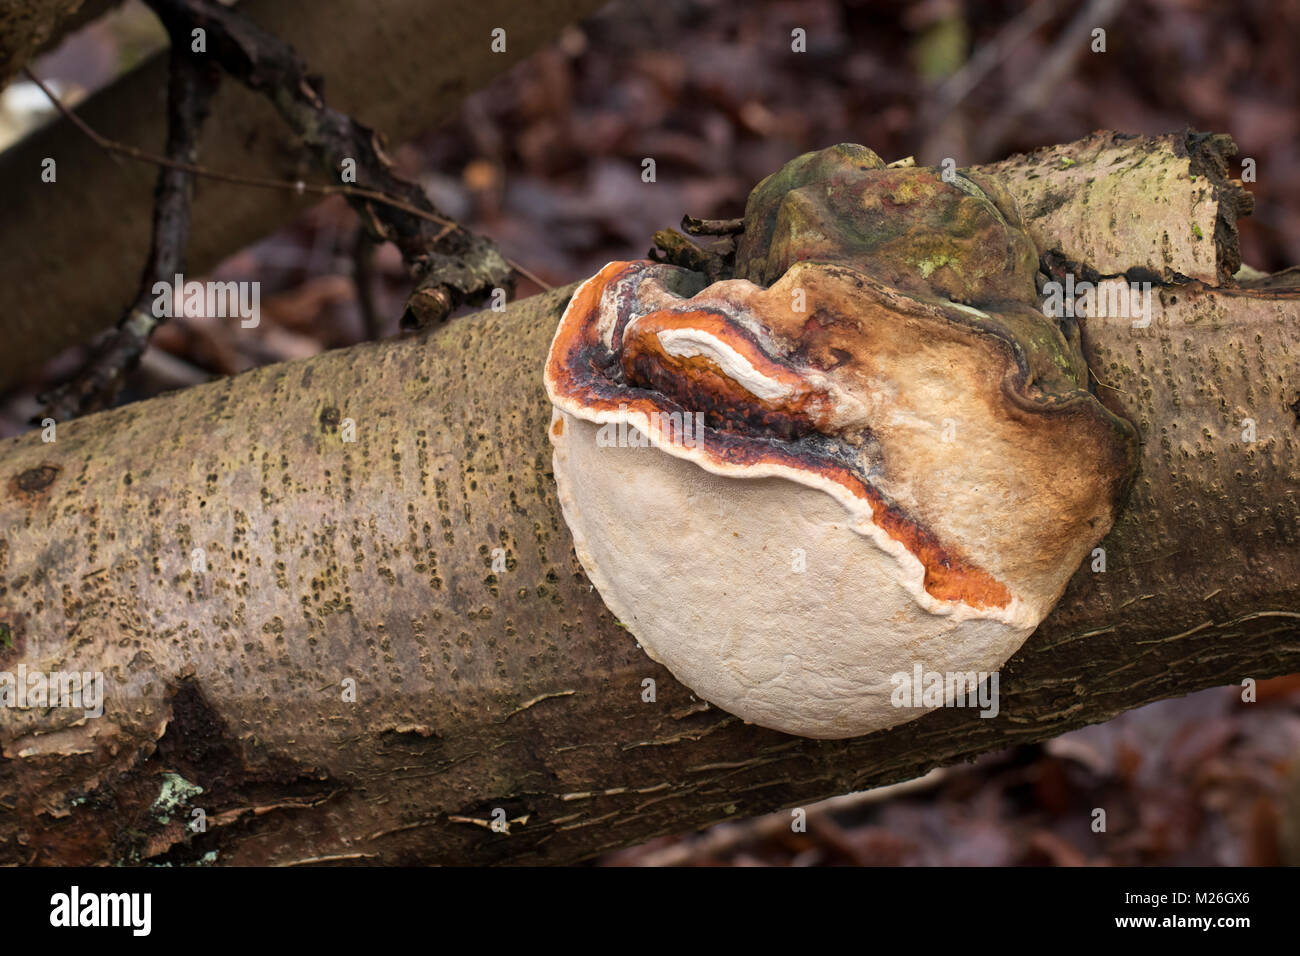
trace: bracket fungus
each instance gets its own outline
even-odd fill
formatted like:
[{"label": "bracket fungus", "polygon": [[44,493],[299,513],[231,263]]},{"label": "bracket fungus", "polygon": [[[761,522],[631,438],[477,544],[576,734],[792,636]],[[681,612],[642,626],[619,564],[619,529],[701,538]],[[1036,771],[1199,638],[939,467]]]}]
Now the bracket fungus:
[{"label": "bracket fungus", "polygon": [[1075,569],[1110,528],[1137,470],[1137,433],[1090,394],[1078,327],[1044,316],[1034,287],[1039,258],[1011,199],[995,182],[918,167],[891,168],[862,146],[843,145],[799,157],[759,184],[750,195],[730,275],[711,283],[699,272],[652,261],[612,262],[576,290],[556,331],[545,369],[558,495],[582,565],[608,607],[651,655],[702,698],[752,723],[813,738],[847,738],[917,718],[936,702],[896,707],[900,674],[995,672],[1057,603]]}]

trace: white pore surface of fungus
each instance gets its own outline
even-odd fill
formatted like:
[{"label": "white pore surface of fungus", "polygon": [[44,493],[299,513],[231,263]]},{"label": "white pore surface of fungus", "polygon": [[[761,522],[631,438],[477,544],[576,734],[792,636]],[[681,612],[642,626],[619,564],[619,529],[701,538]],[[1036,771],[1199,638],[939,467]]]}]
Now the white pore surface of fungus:
[{"label": "white pore surface of fungus", "polygon": [[[736,279],[700,290],[672,266],[614,262],[576,292],[557,331],[544,378],[555,409],[550,431],[559,498],[580,562],[610,610],[651,656],[704,700],[761,726],[814,738],[855,737],[915,719],[939,702],[896,693],[915,672],[983,677],[1003,665],[1056,603],[1081,560],[1111,526],[1119,496],[1117,429],[1086,389],[1043,395],[1012,341],[970,326],[973,310],[899,293],[846,269],[799,263],[768,290]],[[790,286],[807,293],[808,312],[792,313]],[[955,704],[952,679],[943,703]]]}]

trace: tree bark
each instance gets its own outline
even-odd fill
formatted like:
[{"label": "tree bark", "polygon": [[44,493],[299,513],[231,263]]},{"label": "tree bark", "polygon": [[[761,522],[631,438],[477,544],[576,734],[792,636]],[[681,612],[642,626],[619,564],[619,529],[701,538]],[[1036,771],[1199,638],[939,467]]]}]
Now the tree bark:
[{"label": "tree bark", "polygon": [[[947,707],[890,731],[848,741],[803,740],[750,726],[698,700],[646,657],[602,605],[579,567],[553,491],[541,366],[569,288],[455,322],[427,336],[330,352],[60,425],[53,444],[34,434],[4,444],[0,520],[0,671],[101,671],[108,682],[103,718],[66,708],[0,709],[0,861],[30,863],[209,861],[225,864],[570,862],[668,833],[896,781],[994,749],[1048,738],[1165,696],[1300,670],[1300,503],[1295,492],[1300,472],[1300,283],[1293,274],[1248,289],[1192,282],[1156,288],[1150,327],[1134,328],[1130,319],[1087,319],[1083,335],[1100,396],[1140,426],[1143,467],[1130,503],[1105,542],[1105,572],[1082,566],[1058,607],[1002,671],[999,716]],[[1186,155],[1164,182],[1172,210],[1195,185]],[[1164,160],[1185,138],[1112,142]],[[206,833],[186,830],[195,807],[206,813]],[[1096,153],[1098,177],[1114,154]]]},{"label": "tree bark", "polygon": [[18,70],[43,49],[51,46],[67,32],[74,29],[108,9],[117,0],[11,0],[7,0],[0,10],[0,87],[7,83]]},{"label": "tree bark", "polygon": [[[11,386],[61,349],[86,341],[114,323],[135,293],[135,281],[148,250],[155,168],[106,154],[62,118],[0,154],[0,223],[0,288],[7,290],[3,322],[11,345],[0,353],[0,389]],[[353,0],[246,0],[239,8],[261,26],[290,41],[324,82],[329,103],[398,143],[434,125],[466,97],[550,39],[560,27],[598,9],[605,0],[551,0],[522,4],[508,0],[377,0],[362,7]],[[216,97],[200,143],[200,162],[215,169],[292,181],[308,176],[316,166],[267,101],[235,84],[225,84]],[[195,231],[187,259],[196,274],[302,213],[312,201],[293,194],[205,181],[198,185],[194,205]],[[77,112],[97,131],[110,138],[159,153],[165,137],[166,53],[162,53],[80,105]],[[491,30],[506,29],[506,52],[492,53]],[[42,162],[56,159],[57,182],[41,182]]]}]

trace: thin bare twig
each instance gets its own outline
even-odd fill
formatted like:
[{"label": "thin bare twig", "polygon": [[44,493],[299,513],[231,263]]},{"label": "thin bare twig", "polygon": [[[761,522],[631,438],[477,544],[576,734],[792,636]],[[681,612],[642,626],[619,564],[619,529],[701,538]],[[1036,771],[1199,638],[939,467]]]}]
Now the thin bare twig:
[{"label": "thin bare twig", "polygon": [[[145,0],[173,35],[186,36],[202,29],[207,51],[230,76],[269,100],[290,127],[332,173],[346,169],[382,195],[436,216],[435,209],[421,186],[397,176],[377,133],[326,103],[320,83],[291,46],[234,10],[208,0]],[[389,202],[372,202],[368,196],[352,195],[348,199],[375,241],[394,241],[417,284],[401,320],[403,327],[421,327],[446,318],[458,305],[482,303],[496,288],[513,289],[512,267],[491,242],[458,225],[436,231],[429,228],[430,215],[415,216]],[[453,222],[439,214],[437,222]]]},{"label": "thin bare twig", "polygon": [[116,327],[93,345],[89,357],[75,376],[41,398],[46,405],[42,416],[64,421],[111,405],[129,373],[137,367],[155,328],[164,320],[154,308],[156,283],[170,284],[183,270],[190,229],[194,177],[187,167],[194,166],[198,137],[219,81],[212,65],[195,60],[174,44],[170,62],[168,93],[167,161],[161,165],[155,192],[152,243],[136,297]]},{"label": "thin bare twig", "polygon": [[374,256],[375,244],[369,233],[363,228],[358,228],[352,251],[353,281],[367,339],[373,341],[379,339],[382,331],[381,323],[374,295]]},{"label": "thin bare twig", "polygon": [[[423,209],[380,191],[346,184],[326,184],[245,175],[214,169],[197,163],[178,160],[106,137],[89,125],[27,67],[23,67],[23,74],[40,89],[59,113],[84,135],[105,151],[157,166],[181,171],[195,176],[235,185],[326,197],[337,195],[353,200],[363,200],[391,207],[414,217],[444,226],[432,239],[432,243],[440,241],[460,226],[455,221],[430,210]],[[505,262],[516,272],[548,291],[554,288],[515,260],[506,257]]]},{"label": "thin bare twig", "polygon": [[26,77],[39,87],[59,112],[80,131],[102,149],[143,162],[230,184],[325,196],[336,195],[362,199],[390,206],[412,215],[444,226],[449,230],[458,226],[456,222],[438,214],[424,210],[378,191],[342,184],[322,184],[243,175],[213,169],[197,163],[181,161],[105,137],[88,124],[62,101],[46,84],[32,73],[28,67],[22,67]]}]

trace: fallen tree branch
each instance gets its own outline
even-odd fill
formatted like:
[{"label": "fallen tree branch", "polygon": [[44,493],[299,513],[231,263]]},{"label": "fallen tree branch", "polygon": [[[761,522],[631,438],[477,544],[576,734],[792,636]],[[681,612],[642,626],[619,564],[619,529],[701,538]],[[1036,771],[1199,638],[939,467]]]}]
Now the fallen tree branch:
[{"label": "fallen tree branch", "polygon": [[[363,228],[375,239],[388,238],[385,225],[375,226],[374,205],[404,213],[410,216],[442,227],[429,240],[430,244],[437,243],[461,227],[454,221],[435,211],[426,198],[418,206],[381,191],[354,186],[316,183],[299,180],[292,181],[242,175],[209,168],[200,164],[153,153],[131,145],[117,142],[101,135],[69,109],[46,84],[28,70],[23,69],[28,78],[43,91],[61,114],[98,146],[106,151],[171,170],[234,185],[291,192],[297,195],[308,194],[321,197],[340,195],[368,215],[362,219]],[[546,290],[553,288],[520,264],[505,257],[504,262],[514,271]],[[410,184],[384,173],[394,182],[402,183],[402,190],[406,191]],[[413,256],[419,266],[421,257]],[[396,218],[391,214],[380,219]]]},{"label": "fallen tree branch", "polygon": [[[1067,263],[1086,266],[1087,278],[1115,276],[1166,283],[1194,280],[1213,286],[1228,284],[1241,265],[1236,222],[1253,209],[1253,199],[1228,167],[1237,150],[1229,136],[1189,132],[1160,138],[1167,148],[1152,152],[1143,138],[1102,132],[1079,142],[1052,147],[982,167],[1004,183],[1018,199],[1032,237],[1042,253],[1055,253]],[[1153,215],[1152,206],[1168,201],[1179,205]],[[1181,187],[1169,193],[1169,178],[1179,179]]]},{"label": "fallen tree branch", "polygon": [[374,288],[375,279],[374,256],[376,245],[364,227],[359,227],[356,231],[352,249],[353,282],[367,340],[374,341],[381,337],[382,321],[375,301]]},{"label": "fallen tree branch", "polygon": [[385,205],[437,224],[448,230],[456,226],[455,222],[435,212],[420,208],[378,191],[352,186],[250,176],[210,168],[197,163],[155,153],[107,138],[99,133],[62,102],[49,86],[25,68],[23,73],[45,93],[60,114],[100,148],[113,153],[163,168],[229,184],[324,197],[338,195]]},{"label": "fallen tree branch", "polygon": [[9,0],[0,9],[0,87],[4,86],[18,70],[42,50],[50,48],[63,36],[101,14],[113,4],[114,0]]},{"label": "fallen tree branch", "polygon": [[[3,323],[10,344],[0,355],[0,388],[11,387],[69,344],[88,341],[120,319],[122,306],[134,297],[139,265],[150,241],[154,172],[141,165],[125,164],[106,154],[64,118],[37,130],[0,155],[0,180],[24,186],[0,191],[0,285],[8,291]],[[332,105],[401,143],[435,124],[464,98],[550,39],[560,27],[596,10],[604,0],[541,0],[523,6],[511,0],[453,0],[433,5],[424,0],[373,0],[359,16],[355,0],[243,0],[240,12],[291,44],[327,80]],[[238,84],[224,84],[214,99],[201,148],[208,166],[279,183],[303,180],[303,153],[270,103]],[[188,267],[197,274],[302,213],[314,197],[289,190],[274,193],[215,183],[195,196],[193,216],[204,225],[191,238]],[[78,116],[105,138],[158,153],[166,135],[159,94],[167,85],[166,55],[160,55],[77,106]],[[491,31],[498,26],[508,32],[506,52],[490,55]],[[58,182],[42,184],[40,176],[46,158],[58,162]]]},{"label": "fallen tree branch", "polygon": [[[402,317],[403,328],[418,328],[439,322],[464,303],[482,303],[495,287],[513,291],[512,269],[490,241],[476,235],[437,212],[421,187],[397,176],[376,132],[326,104],[319,79],[310,75],[306,64],[289,45],[236,11],[206,0],[146,0],[173,36],[188,36],[194,31],[204,31],[209,50],[229,75],[268,98],[297,135],[311,148],[329,174],[337,176],[346,169],[367,189],[386,197],[399,197],[404,208],[351,193],[347,198],[375,242],[393,241],[417,284]],[[406,209],[424,210],[430,216],[411,216]]]},{"label": "fallen tree branch", "polygon": [[157,314],[155,284],[171,285],[184,270],[185,254],[190,235],[193,176],[183,167],[195,164],[199,133],[218,85],[217,75],[211,64],[196,60],[179,47],[173,47],[168,90],[168,138],[165,151],[170,162],[160,170],[155,194],[153,240],[136,297],[115,329],[95,343],[85,364],[73,378],[42,398],[45,407],[41,417],[62,421],[110,406],[116,397],[128,373],[136,368],[152,333],[162,320]]},{"label": "fallen tree branch", "polygon": [[[568,289],[536,297],[425,336],[337,351],[106,412],[59,428],[55,444],[30,435],[4,444],[0,537],[0,671],[101,671],[108,682],[102,719],[68,708],[0,708],[0,860],[12,862],[189,862],[214,852],[218,863],[384,862],[565,862],[692,827],[897,781],[1004,746],[1045,739],[1162,697],[1300,670],[1300,507],[1293,490],[1300,463],[1294,407],[1300,393],[1300,283],[1291,278],[1249,288],[1186,282],[1158,286],[1148,328],[1120,318],[1085,321],[1083,339],[1105,402],[1137,422],[1143,438],[1141,471],[1131,501],[1105,542],[1105,571],[1082,566],[1057,608],[1002,671],[999,716],[946,707],[893,730],[849,741],[809,741],[755,728],[698,700],[648,659],[605,609],[578,566],[554,493],[540,367]],[[1168,210],[1178,210],[1193,183],[1189,165],[1167,167]],[[1164,163],[1181,137],[1118,142]],[[1096,156],[1098,178],[1114,157],[1090,142],[1075,146]],[[183,779],[181,807],[160,811],[159,797],[174,793]],[[205,811],[206,832],[189,830],[195,808]]]}]

